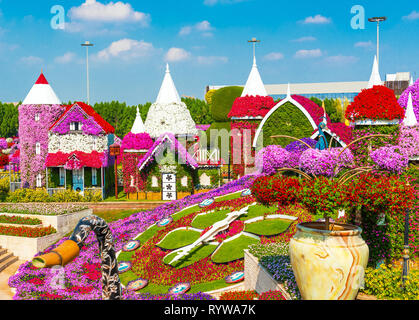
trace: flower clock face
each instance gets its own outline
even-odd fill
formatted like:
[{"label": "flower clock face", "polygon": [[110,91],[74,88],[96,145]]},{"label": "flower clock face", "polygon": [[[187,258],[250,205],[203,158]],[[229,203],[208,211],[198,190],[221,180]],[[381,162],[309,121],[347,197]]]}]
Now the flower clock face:
[{"label": "flower clock face", "polygon": [[[118,259],[121,263],[132,262],[132,268],[126,267],[125,271],[121,278],[122,284],[126,286],[134,286],[134,282],[140,279],[148,280],[148,285],[140,289],[134,291],[139,294],[148,292],[152,286],[154,292],[161,294],[182,294],[190,289],[191,292],[210,291],[228,286],[244,280],[244,250],[251,245],[260,243],[269,237],[285,234],[295,220],[284,220],[285,212],[279,212],[276,206],[268,208],[256,203],[254,195],[248,195],[249,189],[242,190],[220,199],[208,198],[195,205],[178,210],[169,217],[161,219],[141,233],[135,236],[134,240],[141,242],[140,246],[130,251],[121,250],[118,254]],[[265,223],[270,226],[267,234]],[[131,241],[125,245],[130,246]]]}]

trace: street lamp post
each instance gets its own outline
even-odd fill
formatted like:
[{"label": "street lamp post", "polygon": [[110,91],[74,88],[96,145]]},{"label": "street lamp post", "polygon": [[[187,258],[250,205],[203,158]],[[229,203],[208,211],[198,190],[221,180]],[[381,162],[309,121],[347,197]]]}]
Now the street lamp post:
[{"label": "street lamp post", "polygon": [[253,57],[255,57],[255,51],[256,43],[260,43],[262,41],[255,39],[257,38],[252,38],[252,40],[248,40],[248,43],[252,43],[253,45]]},{"label": "street lamp post", "polygon": [[87,83],[87,102],[90,106],[90,95],[89,78],[89,69],[88,48],[93,46],[93,44],[88,41],[85,41],[87,42],[81,44],[82,47],[86,47],[86,61]]},{"label": "street lamp post", "polygon": [[379,47],[380,37],[379,32],[379,28],[380,22],[383,22],[387,20],[387,17],[373,17],[368,19],[369,22],[376,22],[377,24],[377,62],[379,66],[379,52],[380,54]]}]

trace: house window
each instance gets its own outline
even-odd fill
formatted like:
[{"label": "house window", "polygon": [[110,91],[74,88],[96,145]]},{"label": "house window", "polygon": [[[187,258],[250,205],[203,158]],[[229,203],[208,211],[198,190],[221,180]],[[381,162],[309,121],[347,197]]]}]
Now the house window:
[{"label": "house window", "polygon": [[187,187],[188,185],[188,178],[189,177],[185,176],[181,179],[181,184],[183,187]]},{"label": "house window", "polygon": [[80,122],[71,122],[70,125],[70,131],[81,131],[82,129],[82,123]]},{"label": "house window", "polygon": [[41,114],[37,113],[35,115],[35,121],[39,121],[40,119],[40,115]]},{"label": "house window", "polygon": [[152,180],[152,185],[153,189],[155,187],[159,187],[158,178],[156,176],[152,176],[151,182]]},{"label": "house window", "polygon": [[38,188],[42,187],[42,175],[40,174],[38,174],[36,178],[36,187]]},{"label": "house window", "polygon": [[35,149],[35,151],[36,155],[40,155],[41,153],[41,146],[39,142],[36,142]]},{"label": "house window", "polygon": [[92,168],[92,185],[95,186],[97,185],[97,170],[96,168]]},{"label": "house window", "polygon": [[64,186],[65,182],[65,169],[62,167],[60,167],[59,170],[59,184],[60,186]]}]

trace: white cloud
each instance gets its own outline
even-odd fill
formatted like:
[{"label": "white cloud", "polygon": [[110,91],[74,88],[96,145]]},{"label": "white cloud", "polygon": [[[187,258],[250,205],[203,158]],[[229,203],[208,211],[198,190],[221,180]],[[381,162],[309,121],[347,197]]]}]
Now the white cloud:
[{"label": "white cloud", "polygon": [[165,56],[165,60],[168,62],[177,62],[189,59],[191,55],[191,54],[184,49],[180,48],[173,47],[169,49]]},{"label": "white cloud", "polygon": [[319,14],[318,14],[314,16],[310,16],[304,19],[306,20],[302,21],[303,24],[328,24],[332,22],[331,18],[328,18],[323,16]]},{"label": "white cloud", "polygon": [[219,4],[233,4],[243,2],[248,0],[204,0],[204,5],[211,6],[213,6]]},{"label": "white cloud", "polygon": [[305,42],[310,42],[315,41],[318,39],[312,36],[305,36],[307,37],[303,37],[296,39],[292,40],[292,42],[300,42],[298,43]]},{"label": "white cloud", "polygon": [[215,28],[211,26],[210,21],[209,23],[206,19],[204,21],[196,23],[195,25],[191,25],[182,27],[178,34],[181,36],[185,36],[190,34],[195,31],[201,33],[201,35],[208,37],[213,35],[211,31],[213,31]]},{"label": "white cloud", "polygon": [[226,63],[228,62],[228,58],[223,56],[198,56],[197,58],[197,62],[200,64],[211,65],[217,63]]},{"label": "white cloud", "polygon": [[53,60],[57,63],[62,64],[66,64],[74,61],[75,57],[76,57],[75,53],[71,52],[67,52],[62,56],[57,57]]},{"label": "white cloud", "polygon": [[418,20],[419,18],[419,12],[415,11],[413,11],[408,15],[403,17],[404,20],[410,20],[410,21],[414,20]]},{"label": "white cloud", "polygon": [[308,58],[312,58],[321,57],[323,54],[321,50],[319,49],[314,49],[312,50],[301,50],[297,51],[294,57],[300,59]]},{"label": "white cloud", "polygon": [[336,56],[332,56],[325,58],[325,61],[329,64],[334,64],[343,65],[352,64],[358,62],[359,58],[358,58],[354,56],[350,56],[338,55]]},{"label": "white cloud", "polygon": [[278,52],[273,52],[271,53],[270,53],[264,56],[264,58],[265,60],[274,61],[280,60],[284,58],[284,55],[282,53]]},{"label": "white cloud", "polygon": [[97,60],[107,61],[111,58],[118,58],[124,60],[130,60],[138,58],[150,56],[155,50],[152,44],[144,41],[143,40],[139,41],[131,39],[122,39],[111,43],[111,45],[105,49],[100,51],[96,56]]},{"label": "white cloud", "polygon": [[103,4],[95,0],[87,0],[78,7],[70,8],[69,15],[71,19],[84,21],[105,22],[132,22],[139,23],[145,26],[149,24],[150,15],[139,11],[135,11],[129,3],[124,3],[120,1],[116,2],[110,2],[107,4]]},{"label": "white cloud", "polygon": [[38,65],[43,63],[43,59],[39,57],[33,56],[26,56],[28,57],[23,57],[19,60],[23,63],[29,65]]},{"label": "white cloud", "polygon": [[371,42],[373,41],[368,41],[362,42],[363,41],[355,43],[354,47],[359,48],[370,49],[368,50],[374,49],[375,45]]}]

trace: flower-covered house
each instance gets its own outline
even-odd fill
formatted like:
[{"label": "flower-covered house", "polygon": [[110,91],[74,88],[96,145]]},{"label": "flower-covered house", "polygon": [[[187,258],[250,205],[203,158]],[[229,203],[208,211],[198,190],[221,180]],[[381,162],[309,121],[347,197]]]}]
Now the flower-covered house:
[{"label": "flower-covered house", "polygon": [[114,141],[114,128],[107,122],[90,106],[81,102],[77,102],[71,105],[66,106],[62,114],[50,127],[48,133],[48,152],[45,163],[47,179],[47,190],[51,193],[70,188],[81,193],[88,191],[100,192],[104,197],[105,183],[105,170],[109,164],[109,147]]}]

